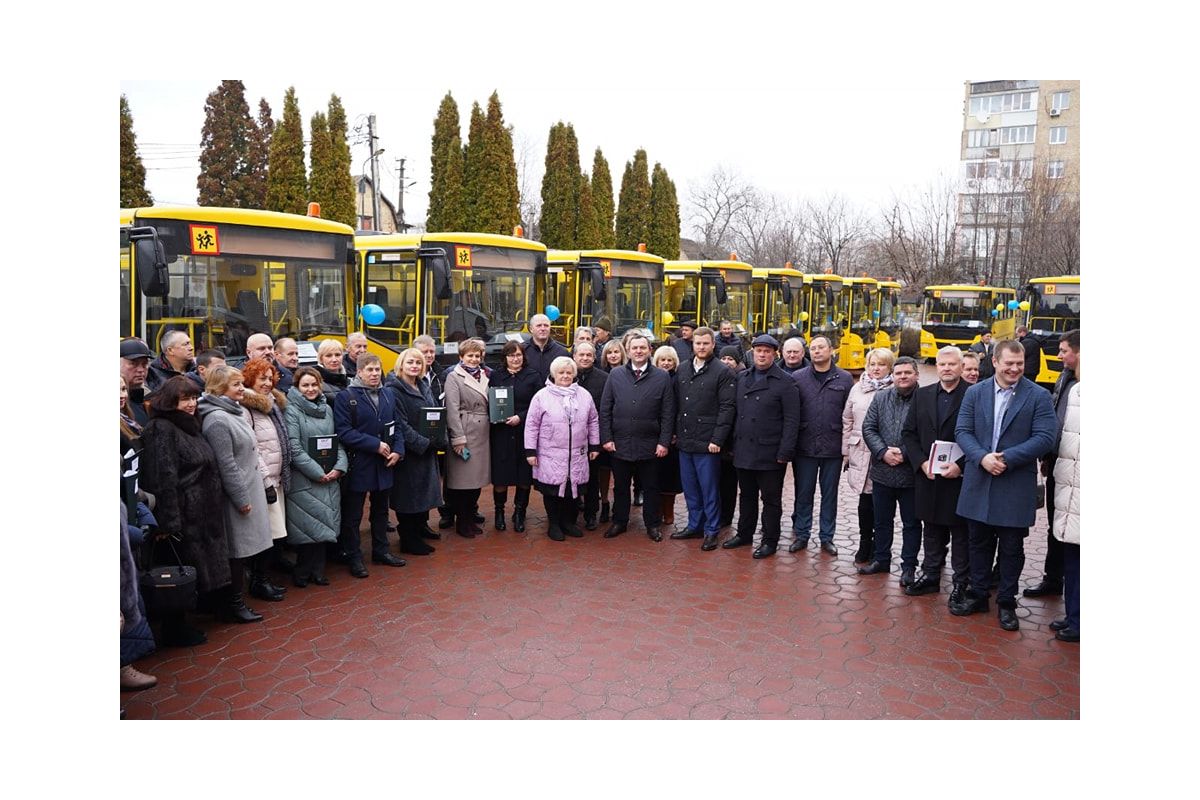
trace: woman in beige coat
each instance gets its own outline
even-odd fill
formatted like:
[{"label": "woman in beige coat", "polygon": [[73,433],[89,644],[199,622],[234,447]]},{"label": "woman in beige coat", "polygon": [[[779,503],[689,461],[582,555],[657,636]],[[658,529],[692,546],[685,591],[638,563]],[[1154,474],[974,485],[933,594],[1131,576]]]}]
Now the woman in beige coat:
[{"label": "woman in beige coat", "polygon": [[488,402],[488,369],[483,366],[484,344],[481,339],[473,338],[459,344],[460,362],[445,377],[446,422],[452,452],[448,453],[446,477],[447,501],[455,510],[456,532],[468,539],[482,533],[482,528],[474,521],[481,488],[490,483],[490,424]]},{"label": "woman in beige coat", "polygon": [[860,379],[851,389],[843,413],[842,453],[850,487],[859,495],[858,516],[860,532],[860,544],[854,558],[855,563],[863,563],[873,560],[874,516],[869,474],[871,463],[871,453],[862,435],[862,425],[872,401],[877,391],[891,384],[891,371],[895,356],[888,348],[876,348],[868,353],[865,370]]}]

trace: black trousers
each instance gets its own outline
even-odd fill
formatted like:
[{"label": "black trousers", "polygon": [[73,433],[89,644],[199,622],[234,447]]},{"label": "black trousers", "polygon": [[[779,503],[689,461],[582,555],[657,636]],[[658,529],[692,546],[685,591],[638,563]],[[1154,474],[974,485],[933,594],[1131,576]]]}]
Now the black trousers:
[{"label": "black trousers", "polygon": [[1045,479],[1046,503],[1046,509],[1048,520],[1047,547],[1044,568],[1044,576],[1046,580],[1060,583],[1064,581],[1065,551],[1064,544],[1053,535],[1054,509],[1054,497],[1055,481],[1051,476]]},{"label": "black trousers", "polygon": [[978,600],[990,597],[990,581],[993,559],[999,568],[1000,578],[997,594],[997,606],[1013,608],[1017,606],[1016,597],[1019,579],[1025,563],[1023,541],[1028,535],[1028,528],[1013,528],[993,526],[969,519],[968,524],[970,547],[970,595]]},{"label": "black trousers", "polygon": [[782,465],[776,470],[757,470],[737,469],[740,489],[740,512],[736,536],[748,540],[752,539],[758,524],[760,499],[762,508],[762,543],[778,546],[781,531],[783,485],[786,473],[786,465]]},{"label": "black trousers", "polygon": [[363,504],[369,495],[370,509],[369,515],[372,541],[372,556],[382,556],[388,552],[387,534],[390,494],[388,489],[368,492],[356,492],[344,489],[342,495],[342,518],[339,542],[351,562],[362,560],[362,554],[359,530],[363,516]]},{"label": "black trousers", "polygon": [[[628,525],[632,498],[630,484],[631,479],[636,478],[640,481],[640,487],[646,498],[657,498],[659,491],[658,475],[659,467],[658,459],[654,458],[637,461],[628,461],[614,457],[611,461],[613,484],[613,494],[612,523],[622,525]],[[642,507],[643,522],[648,529],[661,523],[661,503],[648,500]]]},{"label": "black trousers", "polygon": [[970,552],[968,527],[966,523],[947,526],[925,521],[924,526],[924,550],[925,556],[921,571],[926,575],[940,579],[940,575],[945,563],[948,549],[950,550],[953,574],[953,581],[955,585],[968,583],[970,576]]},{"label": "black trousers", "polygon": [[325,543],[309,543],[296,546],[297,560],[293,573],[295,576],[306,579],[316,577],[323,577],[325,569]]},{"label": "black trousers", "polygon": [[565,495],[561,496],[557,495],[558,487],[538,483],[537,487],[542,494],[544,505],[549,523],[552,527],[556,522],[564,531],[569,527],[574,526],[578,518],[579,508],[579,498],[572,495],[573,486],[568,483]]},{"label": "black trousers", "polygon": [[731,460],[722,458],[721,463],[719,485],[721,511],[719,524],[722,528],[731,526],[735,511],[739,484],[738,473]]}]

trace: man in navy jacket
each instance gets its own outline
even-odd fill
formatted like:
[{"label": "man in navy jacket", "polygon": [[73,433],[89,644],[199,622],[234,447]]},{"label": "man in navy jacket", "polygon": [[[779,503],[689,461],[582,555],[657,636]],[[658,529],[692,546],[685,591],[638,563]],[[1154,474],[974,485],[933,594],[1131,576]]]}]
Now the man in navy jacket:
[{"label": "man in navy jacket", "polygon": [[997,343],[994,359],[995,377],[973,385],[964,396],[955,431],[966,461],[957,512],[968,521],[970,545],[970,588],[966,600],[951,607],[951,613],[961,616],[988,611],[989,581],[993,559],[999,550],[1000,581],[997,596],[1000,627],[1015,632],[1020,626],[1015,612],[1018,581],[1025,562],[1023,541],[1036,517],[1037,460],[1054,447],[1057,421],[1049,393],[1022,375],[1025,364],[1024,348],[1015,339]]}]

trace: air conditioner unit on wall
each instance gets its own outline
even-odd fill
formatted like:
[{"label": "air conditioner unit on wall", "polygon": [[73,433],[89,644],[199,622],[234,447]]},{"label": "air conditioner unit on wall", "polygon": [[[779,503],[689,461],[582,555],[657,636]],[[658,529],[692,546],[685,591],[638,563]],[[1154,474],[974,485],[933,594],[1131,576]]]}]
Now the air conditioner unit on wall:
[{"label": "air conditioner unit on wall", "polygon": [[1049,115],[1052,117],[1058,117],[1061,113],[1061,109],[1057,108],[1051,108],[1049,111]]}]

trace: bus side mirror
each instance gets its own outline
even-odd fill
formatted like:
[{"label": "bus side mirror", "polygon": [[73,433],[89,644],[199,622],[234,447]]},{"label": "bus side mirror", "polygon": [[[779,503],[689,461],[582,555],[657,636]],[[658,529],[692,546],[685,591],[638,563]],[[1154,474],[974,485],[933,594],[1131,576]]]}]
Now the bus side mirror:
[{"label": "bus side mirror", "polygon": [[451,269],[445,253],[441,248],[421,248],[418,252],[418,256],[422,258],[432,273],[434,293],[438,300],[450,300],[453,295],[451,279]]},{"label": "bus side mirror", "polygon": [[864,301],[869,313],[870,309],[873,304],[873,297],[872,292],[867,288],[864,292]]},{"label": "bus side mirror", "polygon": [[167,298],[169,291],[168,270],[165,249],[158,237],[157,229],[151,227],[129,229],[129,237],[134,247],[134,256],[140,290],[144,296]]},{"label": "bus side mirror", "polygon": [[726,284],[723,276],[717,276],[715,280],[715,284],[716,300],[719,306],[727,303],[728,297]]},{"label": "bus side mirror", "polygon": [[601,302],[605,301],[607,297],[607,293],[606,282],[602,270],[596,269],[591,271],[591,288],[594,299]]},{"label": "bus side mirror", "polygon": [[792,290],[789,282],[785,281],[781,284],[783,303],[790,305],[792,301]]}]

